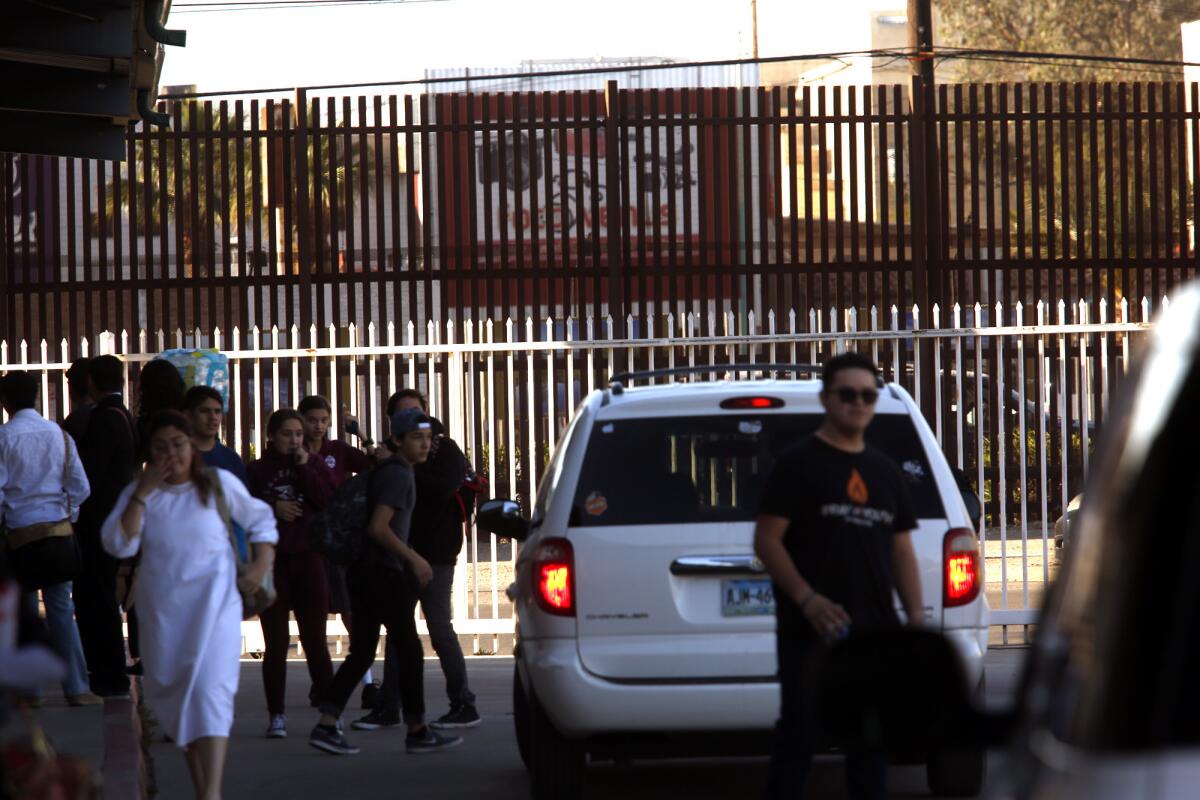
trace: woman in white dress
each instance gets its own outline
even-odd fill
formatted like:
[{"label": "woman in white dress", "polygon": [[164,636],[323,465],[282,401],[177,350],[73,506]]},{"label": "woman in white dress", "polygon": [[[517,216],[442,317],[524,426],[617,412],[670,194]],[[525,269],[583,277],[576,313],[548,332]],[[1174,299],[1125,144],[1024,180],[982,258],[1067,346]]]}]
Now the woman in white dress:
[{"label": "woman in white dress", "polygon": [[[218,800],[239,675],[242,610],[240,589],[256,587],[272,564],[277,536],[273,509],[250,495],[240,480],[224,470],[208,472],[192,442],[190,422],[180,413],[166,410],[152,418],[147,428],[149,461],[143,474],[126,488],[102,529],[104,549],[119,559],[142,553],[134,600],[141,622],[141,652],[145,670],[143,684],[146,703],[154,709],[167,734],[183,749],[199,800]],[[212,474],[219,476],[231,517],[245,529],[254,555],[245,575],[239,580],[229,534],[219,512],[212,484]]]}]

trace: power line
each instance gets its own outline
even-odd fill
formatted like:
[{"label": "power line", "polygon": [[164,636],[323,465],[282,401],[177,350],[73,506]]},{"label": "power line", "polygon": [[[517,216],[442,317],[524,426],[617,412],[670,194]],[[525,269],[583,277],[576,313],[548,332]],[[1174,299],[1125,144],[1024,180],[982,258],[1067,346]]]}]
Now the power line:
[{"label": "power line", "polygon": [[[528,71],[476,76],[469,76],[469,80],[516,80],[581,75],[687,68],[697,68],[814,60],[835,60],[847,57],[908,57],[908,52],[895,48],[792,55],[761,58],[669,62],[622,66],[609,65],[590,68],[578,68],[544,71]],[[462,83],[468,76],[316,85],[242,89],[162,95],[159,99],[187,99],[236,95],[280,93],[292,92],[302,88],[308,91],[453,83]]]},{"label": "power line", "polygon": [[[1170,67],[1200,67],[1200,62],[1080,54],[950,47],[940,47],[929,53],[919,53],[911,48],[896,48],[785,55],[773,57],[651,63],[619,66],[615,65],[542,71],[524,71],[474,76],[463,75],[446,77],[315,85],[236,89],[205,92],[174,93],[163,95],[159,99],[193,99],[237,95],[290,93],[300,89],[311,91],[399,86],[433,85],[449,83],[507,81],[673,69],[681,69],[822,60],[838,60],[851,57],[886,58],[891,60],[925,58],[974,60],[1035,65],[1064,61],[1121,66],[1103,67],[1119,71],[1179,75],[1177,71],[1134,69],[1131,65]],[[449,0],[370,0],[374,2],[445,2]],[[353,2],[357,0],[325,0],[329,4],[336,2]]]},{"label": "power line", "polygon": [[248,11],[288,10],[307,8],[332,8],[348,6],[405,5],[417,3],[435,3],[448,2],[452,0],[230,0],[226,2],[177,3],[172,6],[172,13],[185,14]]},{"label": "power line", "polygon": [[[956,60],[1014,64],[1032,66],[1045,66],[1049,63],[1045,60],[1009,58],[994,56],[983,56],[951,54],[935,56],[941,62]],[[1091,67],[1100,70],[1119,72],[1130,72],[1144,75],[1149,74],[1155,74],[1172,76],[1177,78],[1181,75],[1180,71],[1109,64],[1096,64]],[[1083,66],[1076,64],[1077,68]]]},{"label": "power line", "polygon": [[1107,56],[1048,52],[949,47],[937,47],[933,53],[934,57],[939,57],[943,54],[958,56],[964,55],[1008,58],[1013,57],[1027,61],[1075,61],[1095,63],[1136,64],[1152,66],[1183,67],[1200,67],[1200,62],[1176,60],[1118,56]]}]

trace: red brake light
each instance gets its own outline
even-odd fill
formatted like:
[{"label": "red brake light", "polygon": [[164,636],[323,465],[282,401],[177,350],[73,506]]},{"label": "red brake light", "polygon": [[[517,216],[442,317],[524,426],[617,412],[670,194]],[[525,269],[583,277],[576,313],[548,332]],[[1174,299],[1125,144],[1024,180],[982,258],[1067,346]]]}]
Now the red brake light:
[{"label": "red brake light", "polygon": [[781,398],[767,397],[753,397],[745,397],[729,398],[721,402],[720,407],[724,409],[737,410],[746,410],[750,409],[757,410],[762,409],[779,408],[784,406],[784,402]]},{"label": "red brake light", "polygon": [[533,559],[533,572],[535,584],[535,598],[540,608],[547,613],[563,616],[575,616],[574,597],[574,568],[573,549],[569,541],[562,539],[548,539],[538,544]]},{"label": "red brake light", "polygon": [[981,588],[982,572],[978,541],[971,529],[953,529],[947,532],[944,541],[944,607],[952,607],[966,605],[975,600]]}]

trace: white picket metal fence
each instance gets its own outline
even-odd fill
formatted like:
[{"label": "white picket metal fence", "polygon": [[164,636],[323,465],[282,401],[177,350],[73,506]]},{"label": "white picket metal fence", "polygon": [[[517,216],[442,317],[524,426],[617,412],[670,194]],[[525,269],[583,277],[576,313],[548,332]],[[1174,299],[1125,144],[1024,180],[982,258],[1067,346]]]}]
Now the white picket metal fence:
[{"label": "white picket metal fence", "polygon": [[[635,318],[516,324],[511,320],[397,326],[291,331],[110,333],[74,343],[0,343],[0,370],[23,369],[41,372],[43,414],[57,420],[70,412],[64,374],[74,357],[113,352],[131,365],[126,395],[134,407],[138,366],[170,347],[216,347],[230,358],[232,375],[227,440],[249,458],[261,451],[265,419],[276,408],[294,406],[306,394],[323,393],[335,407],[357,414],[365,431],[380,439],[386,398],[400,387],[418,387],[498,495],[531,502],[548,458],[577,403],[616,372],[699,365],[712,366],[711,379],[760,376],[744,365],[786,362],[816,364],[849,347],[870,354],[889,378],[904,385],[924,407],[950,462],[972,477],[985,503],[985,580],[995,626],[1026,626],[1034,622],[1041,597],[1056,568],[1054,520],[1083,487],[1098,429],[1132,360],[1137,340],[1151,326],[1151,302],[1112,308],[1088,303],[984,308],[870,310],[863,316],[853,309],[737,319],[731,315],[665,317],[641,331]],[[454,614],[457,632],[475,637],[475,652],[500,652],[502,637],[514,634],[512,609],[504,595],[515,565],[515,546],[471,529],[456,572]],[[254,623],[244,627],[246,651],[261,649],[261,631]],[[345,629],[333,619],[328,627],[340,650]]]}]

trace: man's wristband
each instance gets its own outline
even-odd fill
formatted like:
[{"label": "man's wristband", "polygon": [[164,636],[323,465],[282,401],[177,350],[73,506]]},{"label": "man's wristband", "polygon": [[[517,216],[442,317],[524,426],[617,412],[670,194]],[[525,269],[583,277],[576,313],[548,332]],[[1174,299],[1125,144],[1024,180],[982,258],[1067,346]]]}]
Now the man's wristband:
[{"label": "man's wristband", "polygon": [[798,608],[802,611],[809,601],[810,601],[816,596],[817,592],[814,590],[810,590],[810,592],[805,598],[805,599],[798,604]]}]

